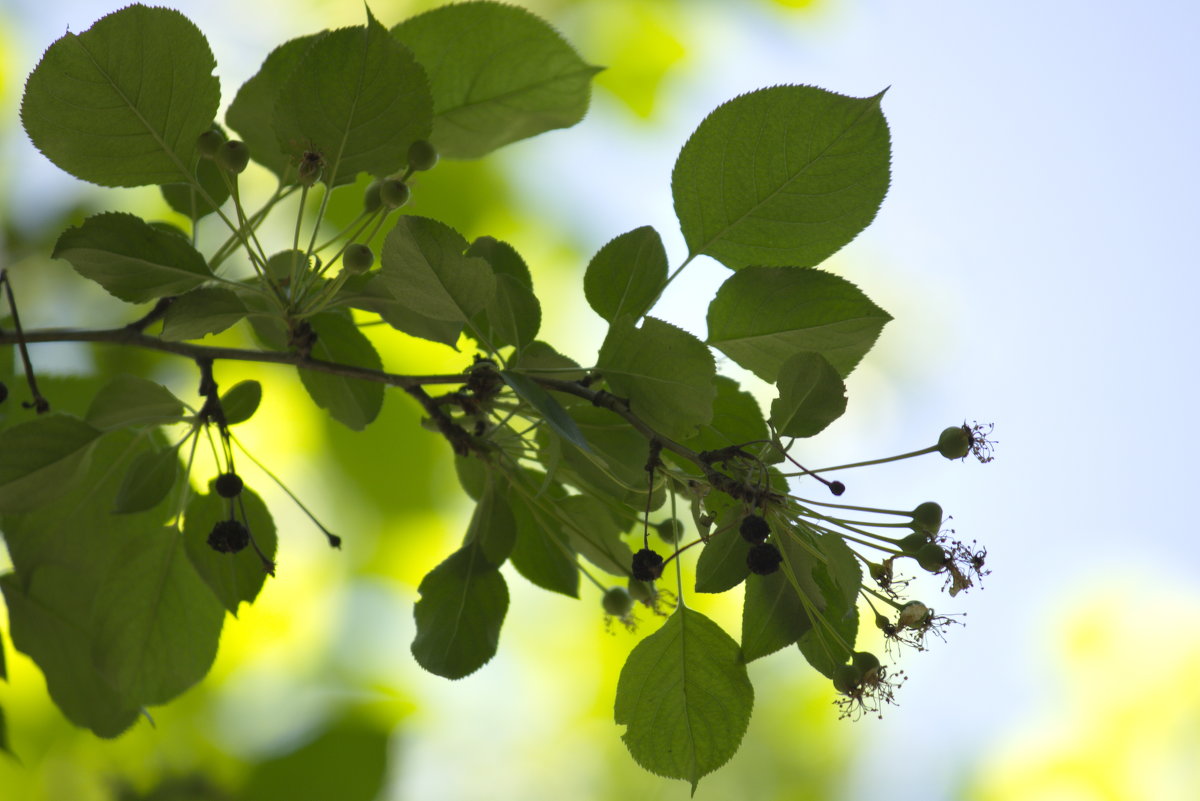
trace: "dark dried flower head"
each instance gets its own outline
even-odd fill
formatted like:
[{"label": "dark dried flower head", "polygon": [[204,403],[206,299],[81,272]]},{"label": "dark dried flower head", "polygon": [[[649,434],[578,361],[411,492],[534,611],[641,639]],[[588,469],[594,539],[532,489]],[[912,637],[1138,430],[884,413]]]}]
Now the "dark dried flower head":
[{"label": "dark dried flower head", "polygon": [[640,581],[651,582],[662,576],[664,558],[652,549],[644,548],[634,554],[632,564],[632,577]]},{"label": "dark dried flower head", "polygon": [[221,520],[215,524],[207,539],[207,544],[214,550],[221,553],[236,553],[241,551],[249,544],[250,538],[249,532],[245,525],[236,520]]}]

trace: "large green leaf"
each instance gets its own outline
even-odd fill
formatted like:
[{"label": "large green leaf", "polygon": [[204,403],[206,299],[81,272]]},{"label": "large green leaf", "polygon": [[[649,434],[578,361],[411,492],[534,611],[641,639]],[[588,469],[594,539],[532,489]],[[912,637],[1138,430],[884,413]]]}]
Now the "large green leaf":
[{"label": "large green leaf", "polygon": [[818,264],[854,238],[873,219],[889,185],[890,140],[880,105],[881,95],[857,100],[810,86],[777,86],[745,94],[718,107],[703,121],[684,146],[673,170],[672,185],[675,207],[691,255],[708,254],[735,270],[750,265],[807,267]]},{"label": "large green leaf", "polygon": [[58,238],[52,257],[65,259],[83,276],[97,282],[113,295],[129,303],[142,303],[193,289],[213,277],[202,255],[181,235],[147,223],[132,214],[109,212],[88,217],[81,226],[68,229]]},{"label": "large green leaf", "polygon": [[27,82],[21,109],[22,123],[36,147],[59,167],[77,177],[104,186],[138,186],[188,180],[197,137],[211,125],[219,103],[219,83],[212,73],[216,63],[204,35],[178,11],[136,4],[107,15],[82,34],[67,33],[48,49]]},{"label": "large green leaf", "polygon": [[687,332],[655,318],[647,317],[640,328],[634,326],[630,318],[621,318],[612,324],[598,356],[596,366],[613,393],[629,401],[631,411],[656,430],[671,438],[683,439],[694,435],[698,427],[711,422],[714,397],[715,364],[711,352],[703,343]]},{"label": "large green leaf", "polygon": [[485,487],[472,516],[464,542],[464,546],[474,544],[478,546],[484,558],[489,562],[497,566],[506,561],[514,546],[517,532],[513,512],[505,496],[500,490],[495,479],[490,474],[485,482]]},{"label": "large green leaf", "polygon": [[[267,575],[261,558],[251,546],[236,553],[219,553],[207,545],[207,539],[215,524],[230,517],[230,501],[219,496],[213,489],[210,482],[209,493],[192,495],[185,511],[183,536],[188,556],[196,570],[217,598],[230,613],[236,617],[241,603],[253,603],[261,591]],[[245,511],[246,524],[258,547],[269,560],[274,561],[277,549],[277,534],[271,514],[259,496],[247,487],[243,487],[236,510],[237,519],[241,520],[241,510]]]},{"label": "large green leaf", "polygon": [[112,511],[116,514],[125,514],[146,511],[156,506],[164,500],[175,485],[180,472],[179,456],[174,448],[167,448],[160,451],[148,450],[139,454],[131,461],[116,495]]},{"label": "large green leaf", "polygon": [[[551,502],[561,517],[548,525],[557,525],[558,530],[564,532],[574,550],[598,567],[613,575],[629,576],[633,555],[628,545],[621,539],[622,527],[612,516],[603,502],[587,495],[574,495]],[[541,519],[548,520],[544,514]]]},{"label": "large green leaf", "polygon": [[825,357],[841,376],[848,375],[874,343],[883,327],[892,318],[864,295],[856,286],[841,278],[819,270],[769,267],[750,267],[733,274],[719,289],[708,310],[708,342],[763,379],[775,383],[785,362],[799,351],[812,351]]},{"label": "large green leaf", "polygon": [[313,42],[304,52],[281,87],[275,102],[275,133],[284,150],[298,156],[307,149],[322,152],[327,165],[322,179],[329,187],[353,182],[359,171],[381,176],[401,169],[406,162],[408,148],[414,141],[429,136],[433,103],[424,72],[408,50],[374,19],[368,8],[368,25],[330,31]]},{"label": "large green leaf", "polygon": [[530,504],[521,493],[515,492],[508,497],[516,524],[516,541],[510,556],[510,561],[520,574],[537,586],[572,597],[578,598],[580,574],[575,558],[575,552],[564,532],[553,526],[542,525]]},{"label": "large green leaf", "polygon": [[650,310],[666,283],[668,266],[666,253],[660,237],[654,227],[644,226],[621,235],[604,245],[590,261],[584,276],[584,291],[590,306],[602,317],[611,323],[624,315],[638,319]]},{"label": "large green leaf", "polygon": [[[258,72],[243,84],[227,110],[226,119],[229,125],[249,147],[253,159],[269,169],[282,179],[290,169],[291,182],[296,178],[294,147],[283,148],[275,134],[275,106],[281,90],[311,46],[326,33],[322,32],[292,39],[276,48],[268,55]],[[299,145],[308,146],[307,141]]]},{"label": "large green leaf", "polygon": [[771,421],[781,435],[791,437],[811,437],[820,432],[845,412],[847,402],[845,385],[837,371],[823,355],[811,352],[802,352],[794,354],[782,364],[777,382],[780,393],[771,406]]},{"label": "large green leaf", "polygon": [[55,413],[43,415],[0,432],[0,512],[24,512],[51,502],[69,490],[101,432],[93,426],[70,415]]},{"label": "large green leaf", "polygon": [[[589,445],[587,449],[561,445],[545,428],[539,429],[537,437],[542,461],[548,464],[556,459],[561,459],[560,468],[577,487],[590,489],[592,495],[623,506],[640,509],[645,507],[648,487],[648,476],[644,468],[649,453],[646,439],[610,411],[589,405],[579,404],[567,407],[568,413],[575,422]],[[662,503],[661,491],[656,493],[654,508]]]},{"label": "large green leaf", "polygon": [[208,671],[215,657],[225,611],[188,560],[182,537],[172,528],[161,528],[149,535],[120,544],[100,585],[93,606],[93,656],[98,669],[118,692],[147,705],[164,703],[199,681]]},{"label": "large green leaf", "polygon": [[[384,391],[383,383],[335,375],[310,369],[298,368],[299,375],[307,391],[317,405],[329,411],[332,417],[352,429],[360,430],[375,419],[382,407]],[[381,359],[369,340],[347,317],[332,313],[316,315],[309,321],[318,337],[311,351],[312,358],[330,362],[380,370],[382,365]]]},{"label": "large green leaf", "polygon": [[747,728],[753,704],[753,691],[738,645],[719,626],[700,613],[681,605],[660,629],[640,642],[631,652],[620,674],[615,703],[615,721],[628,727],[622,737],[635,760],[653,774],[689,781],[694,792],[699,780],[728,761],[737,750]]},{"label": "large green leaf", "polygon": [[743,582],[750,574],[747,559],[751,544],[739,534],[738,525],[744,512],[741,504],[725,507],[718,519],[718,528],[703,548],[697,561],[695,588],[697,592],[712,593],[725,592]]},{"label": "large green leaf", "polygon": [[173,340],[199,339],[207,335],[221,332],[245,318],[248,310],[235,292],[221,287],[201,287],[176,297],[165,313],[162,334],[162,339]]},{"label": "large green leaf", "polygon": [[[314,739],[286,754],[273,756],[254,765],[237,798],[246,801],[297,801],[335,799],[339,801],[371,801],[379,796],[387,771],[390,733],[387,728],[353,719],[337,722]],[[173,801],[174,796],[170,799],[154,796],[155,801]]]},{"label": "large green leaf", "polygon": [[497,650],[500,631],[509,601],[507,586],[497,566],[487,559],[478,545],[470,544],[457,551],[426,575],[418,589],[421,596],[414,609],[417,632],[411,650],[418,663],[427,671],[446,678],[457,679],[469,675],[490,660]]},{"label": "large green leaf", "polygon": [[753,451],[756,445],[768,438],[768,430],[757,400],[748,392],[741,390],[737,382],[719,374],[715,379],[716,396],[714,401],[712,422],[702,425],[694,437],[684,440],[682,444],[695,451],[716,450],[735,445],[746,445],[749,451]]},{"label": "large green leaf", "polygon": [[742,652],[746,663],[767,655],[793,644],[813,626],[804,608],[798,593],[781,570],[768,575],[751,575],[747,578],[743,609],[742,632]]},{"label": "large green leaf", "polygon": [[437,8],[399,23],[391,32],[410,48],[427,73],[433,93],[434,117],[432,140],[442,155],[452,158],[478,158],[510,142],[579,123],[587,110],[591,78],[599,69],[586,64],[563,38],[543,20],[520,8],[493,2],[467,2]]},{"label": "large green leaf", "polygon": [[131,374],[118,374],[108,381],[92,400],[86,415],[86,422],[100,429],[107,430],[128,426],[164,424],[181,421],[184,410],[183,403],[161,384]]},{"label": "large green leaf", "polygon": [[482,258],[464,255],[468,245],[460,234],[442,222],[423,217],[402,216],[386,237],[381,254],[381,269],[376,280],[389,293],[391,300],[414,313],[424,317],[458,324],[458,329],[487,305],[495,292],[495,278],[490,264]]}]

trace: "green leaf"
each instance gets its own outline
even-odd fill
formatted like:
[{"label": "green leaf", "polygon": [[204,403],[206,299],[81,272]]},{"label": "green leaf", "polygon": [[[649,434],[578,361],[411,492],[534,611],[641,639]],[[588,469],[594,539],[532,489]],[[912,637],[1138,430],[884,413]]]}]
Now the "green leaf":
[{"label": "green leaf", "polygon": [[[249,147],[252,159],[266,167],[282,179],[290,170],[291,182],[295,183],[296,171],[292,145],[286,151],[275,135],[275,107],[282,88],[313,44],[327,33],[322,32],[293,39],[276,48],[268,55],[258,72],[242,85],[227,111],[226,118],[229,125]],[[307,142],[296,143],[307,146]]]},{"label": "green leaf", "polygon": [[613,323],[599,353],[596,366],[613,393],[629,401],[631,411],[651,427],[671,438],[684,439],[695,434],[697,427],[711,422],[715,394],[715,366],[711,352],[702,342],[683,330],[648,316],[640,328],[635,328],[629,318],[622,318]]},{"label": "green leaf", "polygon": [[402,216],[387,236],[382,249],[380,273],[376,280],[391,295],[390,299],[412,312],[431,319],[464,324],[485,307],[494,294],[495,280],[491,267],[485,259],[463,255],[468,245],[459,233],[439,221],[415,216]]},{"label": "green leaf", "polygon": [[40,416],[27,422],[18,424],[0,432],[0,513],[24,512],[51,502],[69,490],[72,482],[85,463],[93,445],[101,433],[97,428],[70,415],[55,413]]},{"label": "green leaf", "polygon": [[216,63],[204,35],[183,15],[170,9],[133,5],[104,17],[81,35],[67,33],[48,49],[27,81],[21,109],[22,122],[35,146],[60,168],[81,179],[104,186],[138,186],[188,180],[197,137],[211,125],[219,103],[219,83],[212,73]]},{"label": "green leaf", "polygon": [[507,586],[496,565],[487,560],[479,546],[472,544],[458,550],[425,576],[418,588],[421,597],[413,608],[417,631],[411,650],[418,663],[427,671],[446,678],[457,679],[469,675],[490,660],[497,650],[500,631],[509,601]]},{"label": "green leaf", "polygon": [[740,534],[737,526],[743,513],[742,507],[728,507],[719,517],[717,530],[704,546],[697,561],[695,588],[697,592],[712,593],[721,593],[733,588],[745,580],[750,573],[747,563],[747,558],[751,545]]},{"label": "green leaf", "polygon": [[497,566],[502,565],[513,549],[516,537],[516,525],[512,511],[504,495],[499,492],[494,479],[489,474],[483,494],[477,503],[464,540],[464,546],[476,544],[487,561]]},{"label": "green leaf", "polygon": [[[351,719],[339,722],[319,734],[315,739],[284,755],[272,757],[254,765],[238,797],[250,801],[303,801],[307,799],[336,799],[340,801],[371,801],[379,796],[387,773],[389,746],[389,730]],[[168,799],[155,797],[155,801],[168,801]]]},{"label": "green leaf", "polygon": [[[43,672],[51,698],[69,720],[103,737],[115,737],[130,727],[140,715],[140,704],[115,691],[93,665],[91,638],[71,620],[55,610],[51,604],[29,597],[15,573],[0,576],[0,588],[7,606],[12,640],[15,647],[32,658]],[[39,587],[50,597],[59,595],[59,586],[69,586],[72,575],[51,565],[41,571]]]},{"label": "green leaf", "polygon": [[469,330],[474,330],[473,337],[486,347],[496,349],[507,346],[513,346],[519,351],[535,339],[541,324],[541,308],[538,300],[530,288],[511,275],[495,275],[495,292],[483,311],[473,319]]},{"label": "green leaf", "polygon": [[516,541],[510,556],[510,561],[520,574],[537,586],[578,599],[580,575],[573,547],[558,528],[541,524],[537,515],[520,492],[509,494],[509,502],[512,509],[517,531]]},{"label": "green leaf", "polygon": [[611,323],[623,316],[638,319],[650,310],[666,283],[668,266],[666,253],[659,234],[653,227],[644,226],[616,237],[601,248],[588,265],[584,279],[584,291],[590,306],[603,318]]},{"label": "green leaf", "polygon": [[[716,450],[733,445],[743,445],[767,439],[769,433],[757,400],[748,392],[741,390],[737,382],[725,376],[717,375],[714,383],[716,390],[713,408],[713,417],[710,423],[701,426],[696,436],[684,440],[682,444],[695,451]],[[748,449],[753,451],[754,446],[749,444]],[[664,456],[668,456],[670,452],[664,452]]]},{"label": "green leaf", "polygon": [[[382,407],[384,391],[382,383],[298,368],[301,379],[307,391],[317,405],[328,410],[333,418],[355,430],[360,430],[375,419]],[[345,316],[330,313],[317,315],[309,320],[318,337],[311,351],[312,357],[323,361],[382,370],[382,363],[373,346],[364,334]]]},{"label": "green leaf", "polygon": [[213,277],[203,257],[184,236],[148,224],[132,214],[108,212],[88,217],[81,226],[68,229],[58,239],[52,257],[66,260],[83,276],[98,283],[114,296],[131,303],[142,303],[194,289]]},{"label": "green leaf", "polygon": [[2,635],[0,637],[0,680],[8,681],[8,677],[6,664],[6,660],[4,644]]},{"label": "green leaf", "polygon": [[591,77],[599,70],[586,64],[566,41],[544,21],[521,8],[493,2],[468,2],[438,8],[406,20],[393,28],[392,34],[409,47],[428,75],[433,95],[434,113],[432,140],[442,155],[451,158],[478,158],[506,144],[554,129],[572,126],[582,119],[588,107]]},{"label": "green leaf", "polygon": [[[8,753],[11,756],[16,757],[13,751],[9,742],[5,714],[2,706],[0,708],[0,752]],[[0,663],[1,668],[3,663]]]},{"label": "green leaf", "polygon": [[274,108],[274,125],[277,138],[285,151],[299,154],[308,149],[323,153],[327,165],[322,179],[329,187],[353,182],[360,171],[380,176],[397,171],[406,163],[408,148],[417,139],[428,138],[432,122],[433,104],[425,73],[409,51],[375,20],[368,9],[368,25],[330,31],[310,44],[296,64],[279,91]]},{"label": "green leaf", "polygon": [[768,575],[751,575],[747,578],[744,600],[742,627],[742,654],[747,663],[796,643],[799,638],[812,628],[812,624],[795,589],[781,570]]},{"label": "green leaf", "polygon": [[154,535],[127,542],[116,554],[95,598],[93,625],[93,655],[98,669],[117,691],[146,705],[163,704],[200,680],[208,671],[216,655],[224,610],[188,560],[183,540],[173,528],[160,528]]},{"label": "green leaf", "polygon": [[807,267],[818,264],[850,241],[872,221],[885,195],[890,181],[890,141],[886,122],[879,107],[882,94],[869,98],[850,98],[810,86],[777,86],[745,94],[718,107],[700,125],[682,149],[672,174],[672,188],[676,211],[691,255],[708,254],[734,270],[750,265]]},{"label": "green leaf", "polygon": [[566,533],[569,542],[575,551],[601,569],[611,574],[626,577],[630,575],[633,554],[629,547],[621,538],[623,527],[614,519],[608,506],[598,499],[585,495],[573,495],[553,502],[560,515],[557,529]]},{"label": "green leaf", "polygon": [[558,401],[531,378],[508,370],[501,370],[500,374],[505,383],[523,400],[540,413],[547,424],[561,437],[583,450],[590,450],[590,446],[573,418],[568,414]]},{"label": "green leaf", "polygon": [[201,158],[197,163],[193,174],[207,198],[191,183],[173,183],[160,185],[160,190],[164,199],[173,210],[190,218],[193,222],[216,211],[230,196],[230,191],[219,168],[213,159]]},{"label": "green leaf", "polygon": [[811,352],[800,352],[787,359],[781,366],[777,382],[780,393],[771,406],[771,421],[781,435],[791,437],[811,437],[820,432],[845,412],[847,402],[845,385],[837,371],[823,355]]},{"label": "green leaf", "polygon": [[[568,413],[576,423],[590,447],[586,450],[563,446],[558,453],[554,449],[559,443],[546,428],[538,430],[537,439],[544,462],[556,454],[561,458],[560,470],[571,475],[571,482],[582,488],[590,488],[595,495],[623,507],[645,508],[648,476],[644,468],[649,454],[648,444],[644,437],[609,410],[585,404],[568,406]],[[662,490],[656,492],[651,507],[656,508],[664,501]]]},{"label": "green leaf", "polygon": [[114,514],[123,514],[146,511],[158,505],[170,493],[179,475],[179,460],[175,449],[170,448],[159,451],[148,450],[139,454],[132,460],[118,489],[113,509]]},{"label": "green leaf", "polygon": [[755,696],[737,645],[719,626],[700,613],[681,605],[660,629],[643,640],[631,652],[621,672],[616,692],[615,723],[628,726],[622,737],[632,756],[643,768],[657,775],[687,780],[694,791],[701,778],[726,763],[738,749],[749,722]]},{"label": "green leaf", "polygon": [[236,294],[228,289],[217,287],[201,287],[181,295],[174,299],[165,314],[162,335],[163,339],[176,341],[202,338],[225,330],[246,317],[248,310]]},{"label": "green leaf", "polygon": [[859,620],[857,609],[853,606],[839,605],[825,609],[823,615],[833,629],[832,633],[825,625],[817,623],[798,640],[798,648],[811,666],[827,677],[832,679],[837,668],[850,660],[855,644]]},{"label": "green leaf", "polygon": [[252,417],[261,402],[262,394],[261,384],[255,380],[245,380],[236,384],[220,396],[221,404],[227,426],[243,422]]},{"label": "green leaf", "polygon": [[874,343],[883,327],[892,318],[867,298],[857,287],[841,278],[819,270],[751,267],[734,274],[719,289],[708,310],[708,342],[766,381],[775,383],[785,362],[799,351],[812,351],[825,357],[843,377],[849,374]]},{"label": "green leaf", "polygon": [[508,243],[489,236],[483,236],[475,239],[466,251],[466,255],[482,258],[488,262],[497,276],[507,275],[519,281],[531,290],[533,286],[532,277],[528,267],[517,251]]},{"label": "green leaf", "polygon": [[352,307],[379,314],[382,320],[395,329],[412,336],[444,344],[457,350],[457,344],[464,325],[461,321],[436,320],[409,309],[395,300],[387,281],[379,274],[364,276],[367,280],[355,287],[354,291],[344,296],[345,302]]},{"label": "green leaf", "polygon": [[155,425],[177,422],[183,419],[184,407],[182,402],[163,386],[143,378],[128,374],[117,374],[94,397],[86,414],[86,421],[97,428],[107,430],[130,426]]},{"label": "green leaf", "polygon": [[[216,522],[230,518],[230,502],[216,494],[211,481],[208,494],[194,494],[189,501],[185,513],[183,536],[188,556],[197,572],[225,608],[236,617],[241,603],[253,603],[261,591],[267,575],[261,559],[252,546],[235,553],[220,553],[208,546],[207,539]],[[244,509],[246,524],[255,542],[269,560],[274,560],[277,549],[277,533],[271,514],[262,499],[248,487],[244,486],[235,510],[240,521]]]}]

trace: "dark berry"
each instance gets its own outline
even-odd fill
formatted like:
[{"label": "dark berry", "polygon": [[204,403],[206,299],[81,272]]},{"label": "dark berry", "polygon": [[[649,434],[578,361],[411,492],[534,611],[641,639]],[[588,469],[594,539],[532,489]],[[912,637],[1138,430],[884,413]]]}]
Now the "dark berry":
[{"label": "dark berry", "polygon": [[606,613],[618,617],[624,617],[631,612],[634,601],[627,588],[616,586],[607,590],[602,599],[602,605]]},{"label": "dark berry", "polygon": [[207,543],[213,550],[223,553],[236,553],[244,549],[249,543],[249,531],[241,522],[234,520],[221,520],[216,523],[207,539]]},{"label": "dark berry", "polygon": [[233,498],[240,494],[244,486],[241,478],[235,473],[230,472],[219,475],[214,483],[216,491],[222,498]]},{"label": "dark berry", "polygon": [[739,530],[742,537],[749,542],[754,543],[763,543],[771,533],[768,523],[763,517],[751,514],[742,519]]},{"label": "dark berry", "polygon": [[774,544],[764,542],[752,546],[748,552],[746,561],[747,565],[752,572],[761,575],[767,575],[775,572],[782,561],[782,555]]},{"label": "dark berry", "polygon": [[648,582],[653,581],[661,576],[663,569],[663,557],[649,548],[643,548],[634,554],[632,564],[632,575],[636,580]]},{"label": "dark berry", "polygon": [[845,486],[843,482],[835,480],[829,484],[830,491],[836,496],[841,496],[845,491]]},{"label": "dark berry", "polygon": [[668,544],[673,544],[679,541],[684,532],[684,525],[680,520],[674,518],[657,523],[655,527],[661,539]]},{"label": "dark berry", "polygon": [[410,146],[408,153],[408,165],[414,171],[423,171],[431,169],[438,161],[438,153],[435,147],[426,140],[416,140]]}]

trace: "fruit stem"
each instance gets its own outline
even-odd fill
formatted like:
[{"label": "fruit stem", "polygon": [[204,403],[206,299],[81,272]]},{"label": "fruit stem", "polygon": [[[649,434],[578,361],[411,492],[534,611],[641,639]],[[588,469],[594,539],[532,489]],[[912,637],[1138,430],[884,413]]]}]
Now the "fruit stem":
[{"label": "fruit stem", "polygon": [[828,467],[797,473],[782,474],[786,477],[793,477],[808,474],[813,474],[860,467],[886,463],[915,457],[935,452],[937,451],[937,444],[926,448],[894,456]]}]

